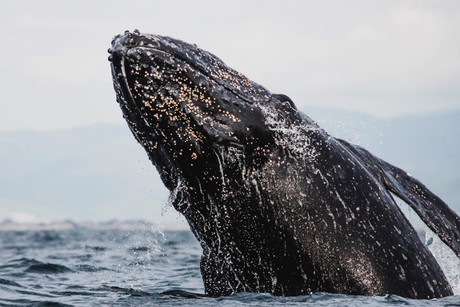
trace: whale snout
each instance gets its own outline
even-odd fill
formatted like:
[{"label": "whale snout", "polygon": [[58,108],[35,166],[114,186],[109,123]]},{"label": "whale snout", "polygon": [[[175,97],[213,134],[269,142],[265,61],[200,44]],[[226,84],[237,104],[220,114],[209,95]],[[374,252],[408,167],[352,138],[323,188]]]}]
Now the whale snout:
[{"label": "whale snout", "polygon": [[269,99],[271,94],[263,88],[227,66],[218,58],[192,45],[167,37],[128,31],[123,34],[115,36],[108,51],[112,69],[113,80],[118,102],[131,129],[141,143],[152,155],[165,155],[177,165],[184,164],[183,169],[190,169],[190,165],[198,165],[198,159],[206,160],[208,153],[201,148],[210,147],[215,143],[226,146],[256,148],[263,146],[267,138],[259,139],[260,131],[265,131],[265,122],[263,112],[256,104]]},{"label": "whale snout", "polygon": [[116,56],[120,56],[125,54],[128,49],[135,47],[160,48],[160,43],[157,37],[150,35],[140,33],[137,29],[132,32],[128,30],[125,31],[124,34],[119,34],[113,37],[111,43],[111,47],[107,50],[109,54],[108,59],[111,63]]}]

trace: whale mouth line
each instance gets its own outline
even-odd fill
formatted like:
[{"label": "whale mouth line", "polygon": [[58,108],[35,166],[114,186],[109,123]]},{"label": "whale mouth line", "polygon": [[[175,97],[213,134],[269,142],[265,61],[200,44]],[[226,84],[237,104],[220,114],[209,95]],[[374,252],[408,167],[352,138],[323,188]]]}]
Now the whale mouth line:
[{"label": "whale mouth line", "polygon": [[[114,85],[117,95],[119,104],[123,111],[123,117],[132,124],[128,125],[136,140],[145,148],[147,142],[152,147],[157,148],[154,155],[152,151],[146,149],[147,154],[154,163],[166,187],[171,191],[175,189],[177,184],[170,176],[177,177],[181,175],[179,169],[169,157],[169,155],[165,154],[166,149],[157,132],[148,121],[143,113],[137,105],[128,82],[128,75],[126,72],[126,52],[130,49],[125,49],[123,53],[116,62],[110,58],[112,75],[114,80]],[[160,159],[163,163],[157,163]],[[142,136],[138,133],[141,132]]]},{"label": "whale mouth line", "polygon": [[[137,124],[136,127],[137,129],[141,129],[149,138],[152,143],[154,143],[154,146],[159,146],[159,140],[155,131],[149,123],[137,105],[134,98],[127,80],[127,76],[125,68],[125,56],[123,55],[119,62],[119,73],[113,62],[111,64],[112,75],[114,79],[119,86],[119,97],[118,101],[121,107],[127,109],[128,113],[124,112],[123,113],[126,120],[131,121]],[[128,125],[134,136],[141,144],[143,143],[138,134],[132,125]]]},{"label": "whale mouth line", "polygon": [[140,110],[137,106],[129,85],[128,82],[128,77],[126,71],[126,63],[125,65],[126,57],[126,53],[131,49],[126,49],[125,54],[122,55],[120,61],[119,60],[120,66],[120,73],[117,74],[117,72],[113,62],[111,64],[114,77],[120,85],[121,89],[121,94],[125,100],[129,110],[132,111],[133,107],[137,114],[133,114],[137,117],[140,117],[145,125],[150,128],[152,128],[147,121]]}]

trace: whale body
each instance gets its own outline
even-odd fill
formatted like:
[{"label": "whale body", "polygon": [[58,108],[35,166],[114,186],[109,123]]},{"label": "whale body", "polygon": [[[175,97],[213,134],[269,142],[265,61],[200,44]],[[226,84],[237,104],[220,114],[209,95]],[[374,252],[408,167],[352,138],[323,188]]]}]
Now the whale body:
[{"label": "whale body", "polygon": [[393,193],[409,204],[428,226],[459,256],[460,252],[460,218],[444,202],[406,172],[376,157],[363,148],[333,137],[300,111],[286,95],[274,94],[226,65],[216,56],[193,45],[168,37],[127,31],[113,39],[109,57],[117,100],[130,129],[157,169],[166,187],[170,190],[173,205],[186,219],[203,250],[201,269],[206,293],[213,296],[228,295],[237,292],[263,292],[278,295],[302,295],[319,292],[365,295],[394,294],[411,298],[432,298],[452,295],[452,290],[440,267],[395,202]]}]

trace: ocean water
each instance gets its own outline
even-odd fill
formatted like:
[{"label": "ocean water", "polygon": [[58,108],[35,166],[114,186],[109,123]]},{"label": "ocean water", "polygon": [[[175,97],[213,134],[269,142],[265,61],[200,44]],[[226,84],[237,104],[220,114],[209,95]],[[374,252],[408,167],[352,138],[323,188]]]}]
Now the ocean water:
[{"label": "ocean water", "polygon": [[266,294],[241,293],[226,297],[213,298],[205,296],[200,274],[199,265],[201,249],[190,231],[158,231],[146,226],[134,229],[92,229],[76,226],[70,229],[56,230],[16,230],[0,231],[0,306],[92,306],[96,305],[117,306],[217,306],[277,306],[281,304],[291,306],[396,306],[404,305],[415,306],[460,306],[460,295],[440,299],[428,300],[413,300],[391,295],[379,297],[371,297],[321,293],[296,297],[277,297]]}]

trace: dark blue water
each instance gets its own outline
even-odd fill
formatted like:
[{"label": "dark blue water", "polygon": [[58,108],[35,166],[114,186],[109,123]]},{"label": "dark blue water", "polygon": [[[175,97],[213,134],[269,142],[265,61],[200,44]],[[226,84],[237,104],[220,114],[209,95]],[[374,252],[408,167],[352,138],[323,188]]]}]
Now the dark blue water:
[{"label": "dark blue water", "polygon": [[97,230],[78,227],[70,230],[26,231],[0,231],[0,305],[11,306],[21,305],[42,306],[78,306],[99,305],[122,306],[130,305],[203,306],[213,306],[217,305],[236,306],[254,305],[259,306],[297,305],[324,306],[386,306],[399,305],[426,306],[460,306],[460,295],[436,300],[411,300],[395,296],[377,297],[350,296],[344,295],[321,293],[298,297],[276,297],[265,294],[242,293],[227,297],[213,298],[205,296],[199,269],[200,253],[200,246],[189,231],[171,231],[163,233],[146,228],[141,230]]}]

